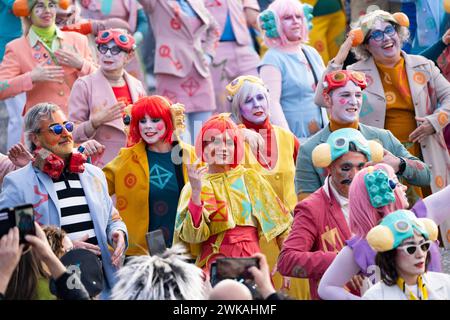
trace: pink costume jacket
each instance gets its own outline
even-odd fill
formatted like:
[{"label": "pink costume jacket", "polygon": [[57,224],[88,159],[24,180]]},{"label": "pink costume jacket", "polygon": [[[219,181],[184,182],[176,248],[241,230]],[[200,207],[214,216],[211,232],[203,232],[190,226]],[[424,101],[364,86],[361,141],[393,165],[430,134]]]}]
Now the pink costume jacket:
[{"label": "pink costume jacket", "polygon": [[[116,157],[122,147],[126,147],[127,139],[122,118],[119,118],[102,125],[94,131],[94,135],[86,135],[86,129],[88,132],[93,130],[91,123],[89,120],[91,114],[96,112],[105,106],[108,107],[118,103],[114,94],[111,86],[103,74],[100,69],[92,74],[81,78],[76,81],[73,87],[69,102],[69,119],[77,124],[72,135],[76,143],[80,143],[90,139],[94,139],[107,147],[104,153],[100,158],[95,159],[94,164],[100,167],[102,167]],[[124,76],[129,89],[133,103],[141,97],[146,95],[145,89],[140,81],[125,72]]]},{"label": "pink costume jacket", "polygon": [[57,30],[57,36],[60,42],[60,48],[70,51],[75,52],[85,59],[81,70],[79,71],[71,67],[63,66],[65,73],[64,81],[62,83],[49,81],[32,83],[31,76],[31,71],[39,64],[47,60],[46,65],[57,65],[52,59],[49,52],[39,40],[32,48],[28,35],[14,40],[7,44],[4,58],[0,66],[0,99],[4,99],[15,96],[22,92],[26,92],[26,102],[23,115],[33,106],[39,103],[46,102],[54,103],[60,107],[67,116],[68,112],[68,102],[71,89],[77,78],[91,73],[97,68],[92,64],[92,59],[88,45],[88,41],[85,36],[74,32],[64,32]]},{"label": "pink costume jacket", "polygon": [[335,198],[328,184],[326,184],[297,205],[294,211],[294,220],[291,231],[288,237],[284,242],[278,261],[278,270],[282,275],[287,276],[303,278],[309,278],[311,294],[311,299],[319,299],[317,291],[320,279],[339,252],[345,245],[345,241],[351,237],[351,233],[339,204]]},{"label": "pink costume jacket", "polygon": [[230,18],[232,27],[237,43],[242,46],[251,46],[253,45],[246,19],[244,13],[244,9],[249,8],[260,12],[260,7],[257,0],[232,0],[212,1],[204,0],[206,6],[220,25],[220,31],[222,32],[225,26],[228,12],[230,13]]},{"label": "pink costume jacket", "polygon": [[188,24],[190,22],[185,20],[177,1],[173,0],[139,0],[149,15],[156,42],[155,67],[154,74],[168,74],[182,78],[188,74],[194,66],[202,77],[209,77],[209,68],[204,56],[205,53],[213,57],[220,33],[218,24],[203,4],[203,0],[187,0],[193,9],[197,14],[203,23],[193,34]]}]

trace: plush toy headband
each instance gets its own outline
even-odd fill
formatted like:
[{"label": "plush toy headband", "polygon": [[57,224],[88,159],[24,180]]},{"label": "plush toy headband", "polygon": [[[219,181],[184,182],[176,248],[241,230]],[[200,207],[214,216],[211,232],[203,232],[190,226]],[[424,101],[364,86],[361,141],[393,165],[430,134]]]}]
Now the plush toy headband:
[{"label": "plush toy headband", "polygon": [[226,87],[226,90],[228,94],[227,98],[230,102],[233,98],[239,91],[243,85],[245,81],[246,81],[258,84],[263,87],[265,87],[264,83],[260,78],[255,76],[248,75],[246,76],[240,76],[231,81]]},{"label": "plush toy headband", "polygon": [[314,166],[320,168],[328,167],[332,162],[348,152],[350,148],[350,143],[353,143],[360,152],[364,153],[369,161],[380,162],[383,157],[383,147],[377,142],[372,140],[370,141],[366,140],[364,136],[357,130],[352,128],[343,128],[335,131],[331,133],[326,142],[319,145],[312,151],[312,161]]},{"label": "plush toy headband", "polygon": [[[32,8],[36,5],[37,1],[38,0],[16,0],[13,5],[12,11],[15,16],[20,17],[28,17],[31,13]],[[61,9],[66,10],[71,5],[71,1],[69,0],[51,0],[54,2],[58,4]]]},{"label": "plush toy headband", "polygon": [[391,22],[400,26],[406,27],[408,28],[410,24],[409,19],[407,15],[401,12],[397,12],[392,14],[388,12],[381,10],[375,10],[368,13],[364,16],[362,18],[360,27],[353,29],[349,32],[355,34],[353,41],[352,46],[355,47],[363,43],[369,33],[373,27],[376,20],[381,19],[387,22]]},{"label": "plush toy headband", "polygon": [[414,236],[415,229],[419,233],[426,239],[436,241],[438,236],[438,228],[436,224],[433,220],[426,218],[417,218],[412,211],[406,210],[398,210],[384,217],[380,224],[370,230],[366,238],[370,246],[377,252],[385,252],[397,248],[404,240]]},{"label": "plush toy headband", "polygon": [[339,70],[326,74],[324,79],[323,86],[323,92],[328,93],[333,90],[340,87],[344,87],[348,82],[348,81],[352,81],[355,85],[359,86],[362,90],[366,88],[367,84],[365,75],[364,73],[350,70]]}]

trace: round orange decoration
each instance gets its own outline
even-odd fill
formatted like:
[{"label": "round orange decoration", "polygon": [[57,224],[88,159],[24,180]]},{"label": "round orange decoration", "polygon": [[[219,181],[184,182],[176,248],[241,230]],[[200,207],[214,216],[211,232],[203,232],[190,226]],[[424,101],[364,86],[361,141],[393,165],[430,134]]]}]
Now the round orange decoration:
[{"label": "round orange decoration", "polygon": [[387,92],[385,93],[386,101],[388,104],[392,104],[395,103],[396,99],[396,97],[395,93],[391,92]]},{"label": "round orange decoration", "polygon": [[127,208],[128,204],[128,203],[125,197],[121,196],[118,196],[117,198],[116,205],[118,210],[121,211]]},{"label": "round orange decoration", "polygon": [[444,186],[444,182],[442,177],[440,176],[436,176],[435,181],[436,186],[439,188],[443,188]]},{"label": "round orange decoration", "polygon": [[446,112],[441,111],[438,115],[438,117],[437,117],[439,125],[443,127],[444,126],[448,123],[448,116]]},{"label": "round orange decoration", "polygon": [[401,12],[397,12],[393,14],[394,19],[395,19],[400,26],[407,27],[407,29],[410,25],[409,19],[407,15]]},{"label": "round orange decoration", "polygon": [[130,173],[126,175],[124,179],[125,186],[128,188],[133,188],[135,185],[137,180],[135,175],[131,173]]},{"label": "round orange decoration", "polygon": [[319,52],[322,52],[324,49],[324,45],[322,41],[316,41],[314,45],[315,49]]},{"label": "round orange decoration", "polygon": [[413,76],[413,80],[417,83],[421,85],[425,84],[426,80],[426,79],[425,75],[421,72],[415,72]]},{"label": "round orange decoration", "polygon": [[354,37],[352,41],[352,47],[356,47],[362,43],[363,43],[364,39],[364,35],[362,30],[359,28],[355,28],[357,29],[354,29],[349,32],[349,37],[351,33],[352,35],[353,33]]}]

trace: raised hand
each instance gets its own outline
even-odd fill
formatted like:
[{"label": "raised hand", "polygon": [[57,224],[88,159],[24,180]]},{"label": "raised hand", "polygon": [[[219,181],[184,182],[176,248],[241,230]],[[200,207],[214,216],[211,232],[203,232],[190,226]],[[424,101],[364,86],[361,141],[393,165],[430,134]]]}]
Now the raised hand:
[{"label": "raised hand", "polygon": [[11,148],[8,152],[8,156],[12,163],[17,167],[23,167],[29,163],[33,158],[33,157],[29,151],[20,143],[18,143],[11,147]]},{"label": "raised hand", "polygon": [[47,81],[55,82],[59,82],[63,81],[64,77],[64,71],[62,67],[60,66],[52,66],[46,65],[46,61],[43,61],[43,62],[37,65],[31,72],[31,79],[33,83]]},{"label": "raised hand", "polygon": [[194,204],[201,206],[201,201],[200,194],[201,196],[202,183],[201,181],[203,176],[207,171],[208,170],[206,166],[202,167],[199,168],[198,166],[200,162],[200,158],[192,164],[186,164],[188,176],[192,191],[192,195],[191,197]]},{"label": "raised hand", "polygon": [[91,116],[90,121],[91,119],[92,126],[96,129],[102,125],[106,123],[122,117],[122,114],[126,105],[124,102],[119,102],[109,107],[106,107],[106,101],[105,101],[102,107],[97,109]]},{"label": "raised hand", "polygon": [[334,59],[334,63],[339,65],[343,65],[352,47],[352,46],[354,35],[353,33],[349,33],[346,39],[342,45],[341,45],[339,50],[337,54]]}]

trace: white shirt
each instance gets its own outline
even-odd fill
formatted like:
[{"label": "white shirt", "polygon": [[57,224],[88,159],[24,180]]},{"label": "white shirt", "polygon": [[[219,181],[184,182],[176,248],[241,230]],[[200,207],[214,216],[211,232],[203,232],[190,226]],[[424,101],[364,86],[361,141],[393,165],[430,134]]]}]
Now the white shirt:
[{"label": "white shirt", "polygon": [[350,225],[349,222],[349,202],[348,198],[345,197],[339,194],[339,193],[336,189],[331,182],[330,177],[331,176],[327,176],[324,182],[324,190],[326,194],[330,197],[330,188],[333,195],[340,206],[343,213],[348,226]]}]

